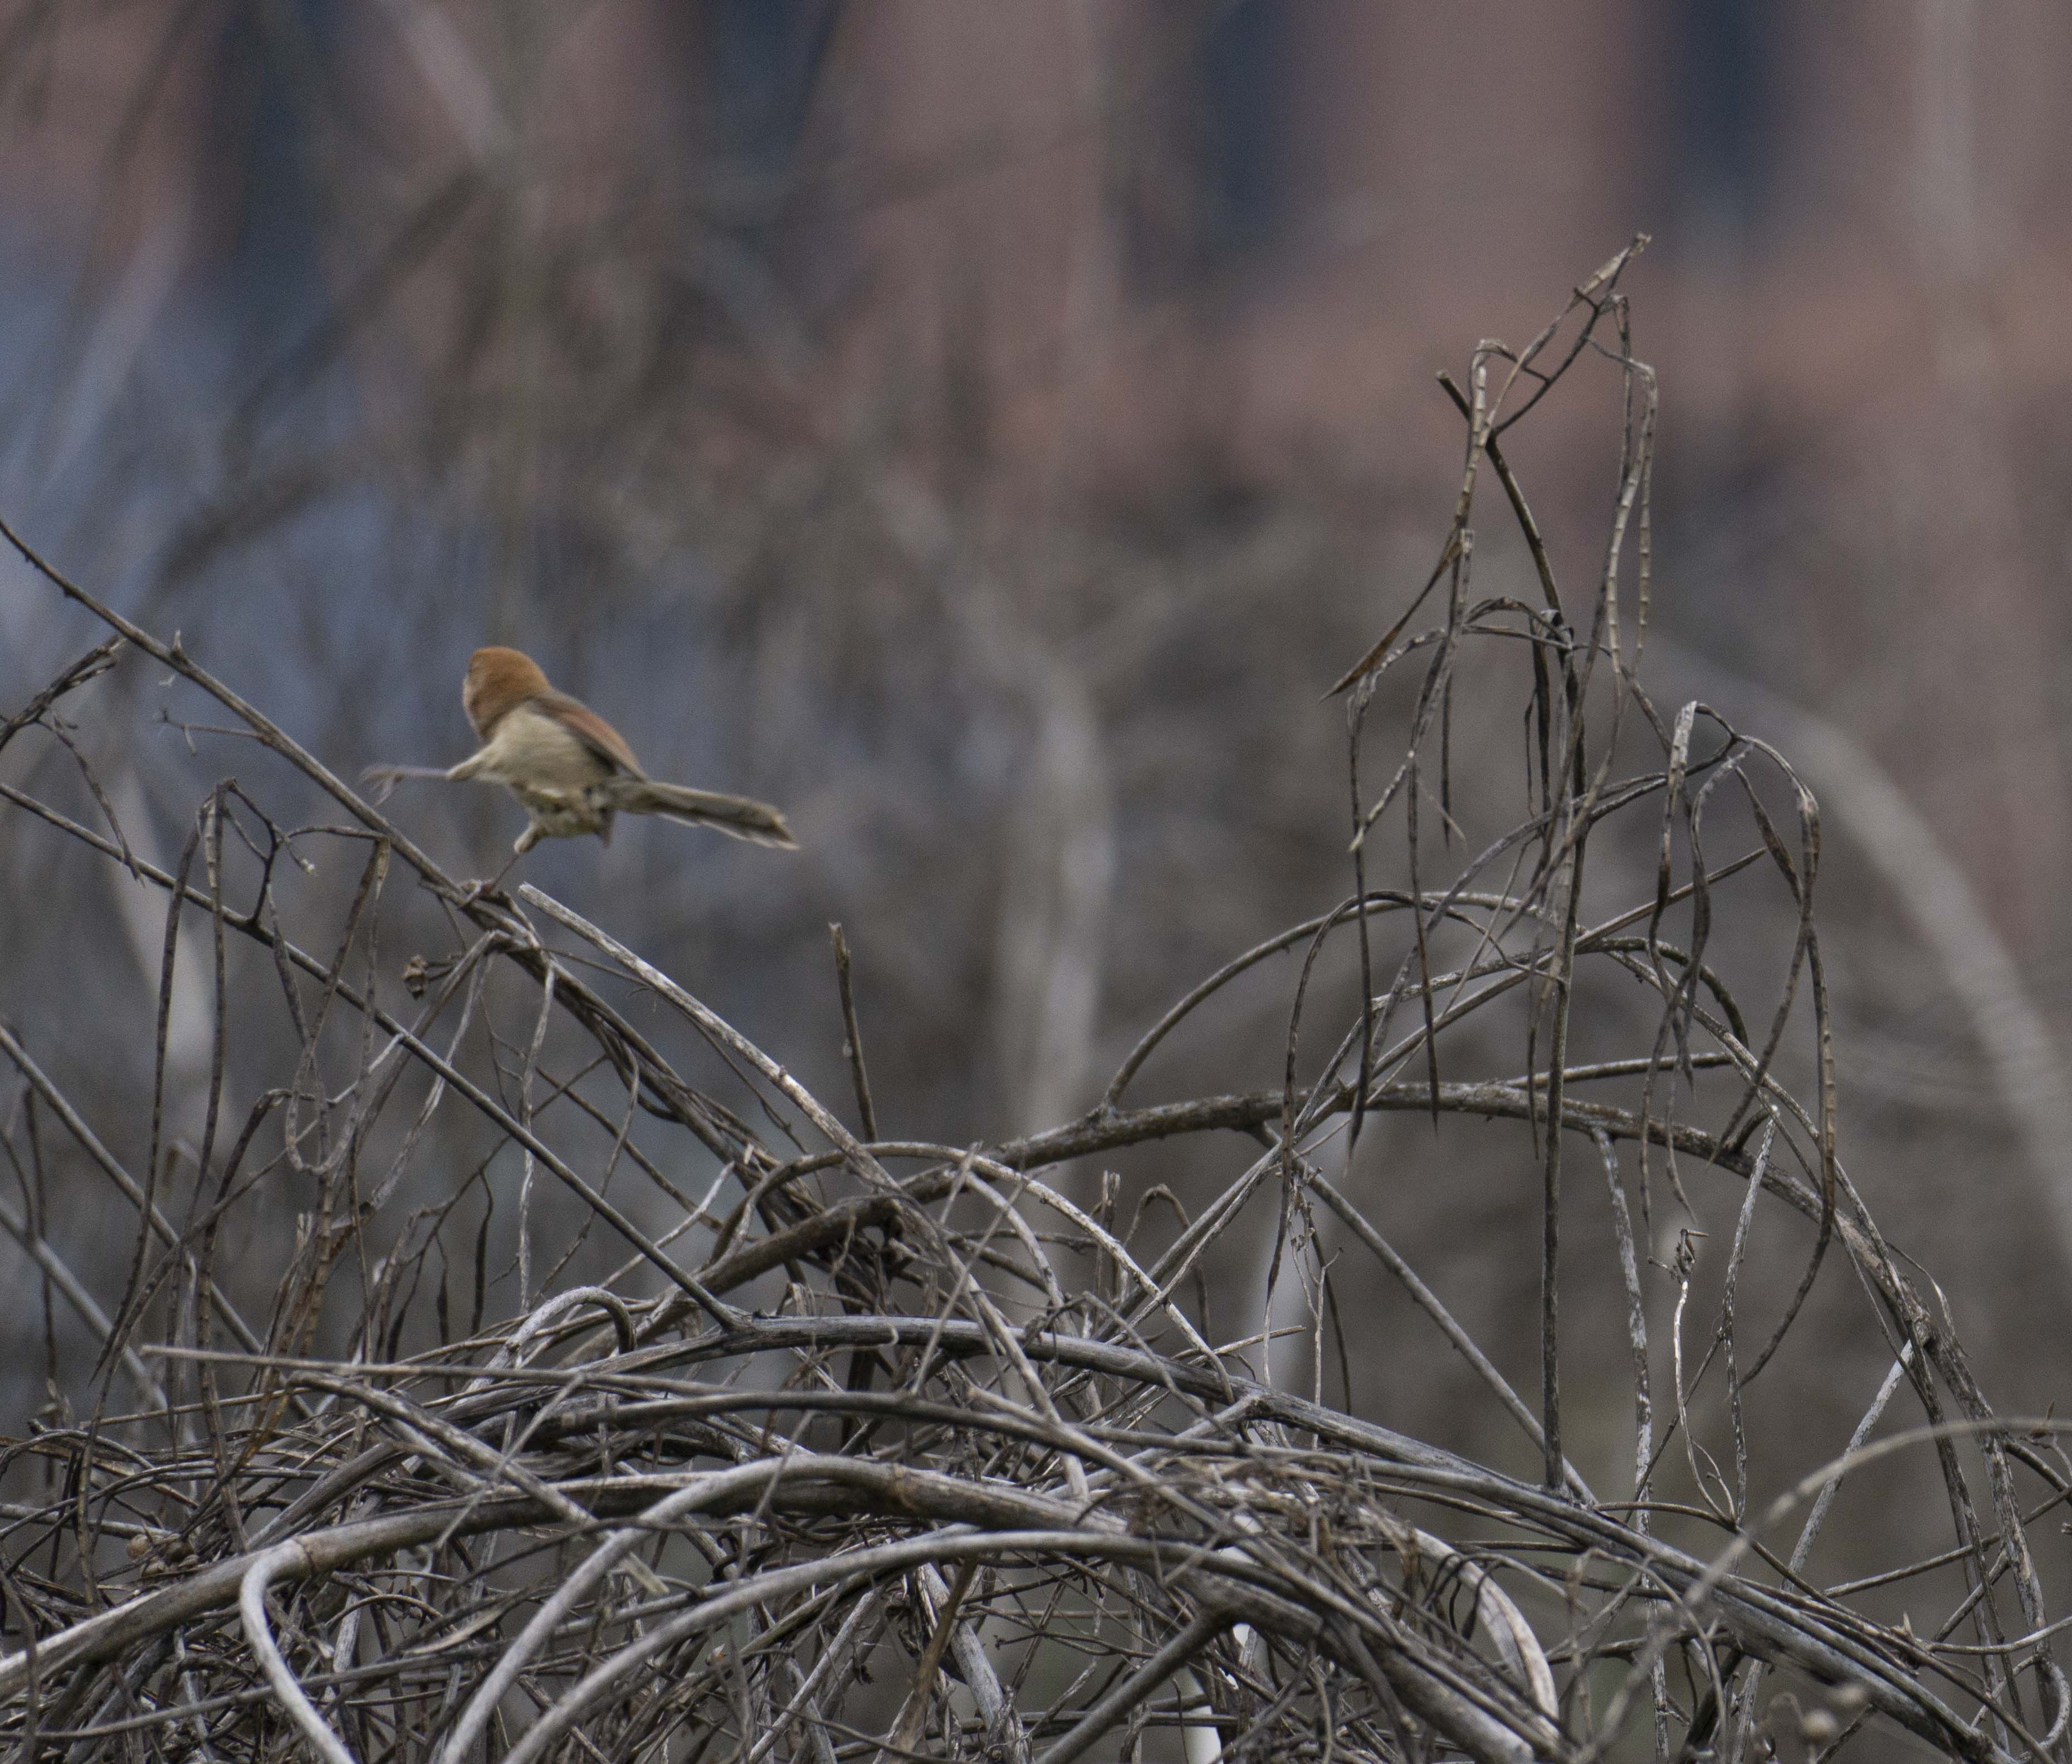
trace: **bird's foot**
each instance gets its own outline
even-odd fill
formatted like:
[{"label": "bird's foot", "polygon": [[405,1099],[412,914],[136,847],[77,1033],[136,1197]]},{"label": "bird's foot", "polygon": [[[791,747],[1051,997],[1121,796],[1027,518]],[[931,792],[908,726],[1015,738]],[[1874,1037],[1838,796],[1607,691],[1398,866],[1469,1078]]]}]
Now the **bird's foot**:
[{"label": "bird's foot", "polygon": [[516,911],[516,903],[502,886],[504,876],[500,874],[494,878],[479,878],[466,884],[455,903],[463,910],[483,903],[491,903]]},{"label": "bird's foot", "polygon": [[493,901],[513,912],[516,911],[516,904],[502,886],[524,853],[529,849],[529,839],[522,835],[512,857],[493,878],[471,882],[464,890],[460,903],[463,908],[486,901]]}]

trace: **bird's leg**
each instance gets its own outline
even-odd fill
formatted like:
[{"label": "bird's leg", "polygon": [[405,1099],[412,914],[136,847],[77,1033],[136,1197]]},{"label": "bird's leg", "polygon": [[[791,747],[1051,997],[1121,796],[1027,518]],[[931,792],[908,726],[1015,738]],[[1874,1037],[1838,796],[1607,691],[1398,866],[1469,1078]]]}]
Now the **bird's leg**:
[{"label": "bird's leg", "polygon": [[478,879],[467,884],[462,891],[458,904],[465,907],[497,894],[504,879],[516,864],[518,854],[515,853],[493,878],[486,880]]},{"label": "bird's leg", "polygon": [[447,768],[401,765],[385,765],[367,767],[362,773],[360,780],[370,787],[371,800],[377,805],[386,801],[397,782],[405,779],[449,779],[454,775]]},{"label": "bird's leg", "polygon": [[495,894],[520,858],[545,836],[536,822],[532,822],[515,843],[512,856],[493,879],[471,882],[465,890],[460,903],[464,907]]}]

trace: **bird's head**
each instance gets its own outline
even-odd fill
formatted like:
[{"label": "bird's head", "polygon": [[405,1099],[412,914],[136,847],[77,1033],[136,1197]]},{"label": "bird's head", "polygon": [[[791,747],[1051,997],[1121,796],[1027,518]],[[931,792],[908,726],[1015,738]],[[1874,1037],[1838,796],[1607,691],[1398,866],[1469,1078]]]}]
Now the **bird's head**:
[{"label": "bird's head", "polygon": [[528,656],[513,648],[487,646],[473,652],[463,687],[463,708],[479,738],[487,741],[497,722],[516,706],[551,689],[543,671]]}]

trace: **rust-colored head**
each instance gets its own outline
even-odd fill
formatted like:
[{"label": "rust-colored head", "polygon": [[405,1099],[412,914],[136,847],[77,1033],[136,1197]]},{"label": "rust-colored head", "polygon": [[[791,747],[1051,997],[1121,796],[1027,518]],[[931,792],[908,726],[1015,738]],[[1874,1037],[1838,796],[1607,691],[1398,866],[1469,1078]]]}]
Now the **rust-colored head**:
[{"label": "rust-colored head", "polygon": [[469,664],[463,688],[463,707],[479,738],[487,742],[495,724],[512,709],[552,689],[544,672],[528,656],[516,649],[488,646],[475,651]]}]

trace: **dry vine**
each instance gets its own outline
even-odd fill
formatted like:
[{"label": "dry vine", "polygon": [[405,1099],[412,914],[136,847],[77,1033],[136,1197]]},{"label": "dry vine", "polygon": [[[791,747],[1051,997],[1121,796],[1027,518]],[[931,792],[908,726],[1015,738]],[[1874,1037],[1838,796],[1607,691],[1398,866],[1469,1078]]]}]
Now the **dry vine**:
[{"label": "dry vine", "polygon": [[[1424,590],[1338,686],[1348,695],[1355,894],[1320,918],[1266,940],[1184,998],[1082,1120],[979,1148],[878,1138],[845,948],[840,997],[861,1133],[772,1057],[603,929],[532,887],[478,898],[259,710],[7,537],[56,588],[117,632],[0,726],[0,748],[33,726],[85,759],[58,707],[134,646],[213,699],[354,817],[353,827],[290,831],[236,783],[222,783],[172,871],[1,783],[12,837],[40,824],[125,864],[170,897],[151,1147],[142,1177],[123,1167],[17,1034],[8,1151],[26,1209],[0,1218],[97,1338],[104,1374],[92,1413],[10,1441],[0,1730],[20,1758],[1582,1759],[1767,1756],[1788,1706],[1762,1680],[1782,1668],[1807,1700],[1790,1744],[1868,1754],[1897,1726],[1941,1756],[2065,1758],[2066,1685],[2028,1536],[2072,1487],[2072,1468],[2045,1430],[1996,1421],[1951,1333],[1922,1302],[1837,1158],[1820,950],[1811,917],[1819,829],[1813,799],[1765,745],[1700,705],[1659,716],[1638,683],[1646,632],[1653,376],[1634,356],[1618,282],[1637,241],[1525,349],[1478,349],[1462,385],[1467,460],[1449,531]],[[1544,1226],[1536,1404],[1513,1388],[1326,1168],[1381,1110],[1504,1118],[1531,1137]],[[1330,1406],[1333,1244],[1373,1256],[1466,1358],[1544,1462],[1523,1481]],[[1764,1507],[1741,1396],[1786,1340],[1817,1275],[1844,1257],[1881,1313],[1893,1368],[1851,1446]],[[1938,1634],[1873,1621],[1853,1589],[1823,1590],[1802,1573],[1847,1464],[1894,1450],[1938,1454],[1956,1531],[1951,1556],[1894,1565],[1883,1581],[1957,1561],[1971,1590]],[[1608,1182],[1633,1363],[1630,1499],[1593,1492],[1564,1449],[1561,1190]],[[1503,438],[1579,362],[1607,360],[1623,390],[1621,478],[1601,569],[1564,598]],[[1243,972],[1302,949],[1284,1083],[1270,1090],[1136,1107],[1124,1100],[1161,1040]],[[1447,761],[1462,659],[1478,645],[1531,660],[1526,817],[1441,884],[1429,878],[1456,824]],[[487,1161],[417,1193],[414,1163],[435,1120],[469,1111],[517,1151],[516,1301],[462,1326],[446,1304],[457,1208]],[[1259,1141],[1219,1199],[1163,1240],[1106,1179],[1097,1201],[1044,1175],[1072,1160],[1237,1129]],[[67,1135],[139,1221],[130,1280],[111,1312],[66,1267],[41,1227],[43,1162]],[[177,1186],[159,1142],[176,926],[204,924],[217,973],[207,1125]],[[1663,1185],[1733,1189],[1734,1225],[1716,1327],[1686,1343],[1692,1239],[1657,1285],[1674,1310],[1675,1388],[1651,1388],[1663,1304],[1642,1278]],[[1729,876],[1773,876],[1797,912],[1798,936],[1763,1016],[1746,1014],[1706,959],[1716,893]],[[277,969],[293,1039],[284,1081],[232,1114],[226,946],[248,941]],[[224,1246],[244,1211],[290,1174],[307,1199],[292,1255],[265,1316],[244,1314]],[[1736,1279],[1759,1206],[1803,1219],[1803,1276],[1778,1322],[1744,1334]],[[1652,989],[1657,1026],[1629,1055],[1573,1063],[1578,976],[1607,966]],[[319,845],[358,849],[359,886],[327,954],[283,929],[278,891]],[[1235,1343],[1216,1343],[1191,1285],[1211,1248],[1253,1233],[1268,1265],[1264,1314]],[[1627,910],[1591,917],[1584,861],[1608,824],[1659,818],[1658,885]],[[450,951],[405,969],[403,1005],[373,937],[399,862],[442,903]],[[1530,594],[1476,597],[1473,517],[1493,475],[1531,560]],[[624,1259],[608,1278],[566,1279],[529,1211],[549,1183]],[[1503,1009],[1524,1030],[1525,1077],[1446,1075],[1459,1026]],[[1363,734],[1398,666],[1420,667],[1408,738],[1378,794],[1361,782]],[[1321,1062],[1304,1055],[1303,1009],[1326,958],[1357,955],[1359,1005]],[[733,1104],[678,1071],[636,1020],[676,1014],[732,1068]],[[701,1201],[632,1133],[637,1118],[689,1137],[717,1165]],[[491,972],[532,989],[518,1036],[478,1048]],[[1706,854],[1706,816],[1737,798],[1753,845],[1721,863]],[[1398,807],[1408,886],[1369,887]],[[1903,1381],[1923,1425],[1866,1444]],[[1304,1390],[1276,1375],[1275,1331],[1311,1351]],[[557,1073],[543,1056],[551,1022],[588,1051]],[[1811,1049],[1803,1104],[1778,1067]],[[1688,1463],[1691,1498],[1662,1493],[1667,1465]]]}]

